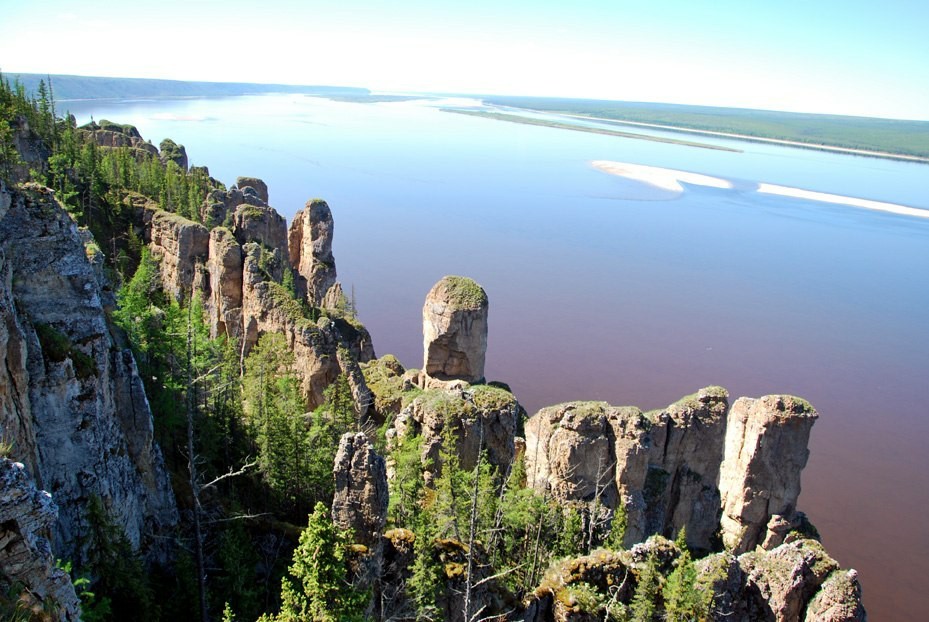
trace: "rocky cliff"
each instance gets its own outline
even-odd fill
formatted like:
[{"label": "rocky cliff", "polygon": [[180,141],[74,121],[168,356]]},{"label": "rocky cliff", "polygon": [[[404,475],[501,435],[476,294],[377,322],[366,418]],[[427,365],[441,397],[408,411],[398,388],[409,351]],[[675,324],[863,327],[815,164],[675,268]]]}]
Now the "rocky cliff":
[{"label": "rocky cliff", "polygon": [[[204,301],[212,336],[226,335],[240,342],[243,359],[264,333],[283,333],[296,359],[296,371],[309,409],[323,403],[323,391],[342,373],[348,377],[360,416],[365,417],[371,398],[358,364],[374,358],[372,340],[366,329],[346,310],[337,308],[342,300],[331,253],[332,215],[326,203],[312,200],[296,217],[288,235],[285,219],[266,203],[268,188],[261,179],[240,176],[238,188],[211,191],[203,203],[200,214],[212,229],[149,203],[141,209],[146,238],[153,256],[159,260],[162,288],[180,301],[196,293]],[[283,284],[291,276],[296,289],[290,292]],[[306,304],[300,304],[300,292],[304,292]]]},{"label": "rocky cliff", "polygon": [[[38,490],[22,464],[0,457],[0,589],[4,595],[16,599],[19,612],[54,612],[54,618],[38,618],[71,621],[80,620],[78,599],[68,574],[56,565],[50,544],[44,535],[52,529],[57,519],[58,510],[49,493]],[[34,619],[24,617],[16,619]]]},{"label": "rocky cliff", "polygon": [[718,531],[727,547],[740,554],[766,542],[768,549],[784,541],[773,534],[767,539],[768,525],[785,532],[803,522],[795,511],[800,489],[800,473],[806,463],[808,436],[817,414],[806,402],[790,396],[769,396],[756,400],[741,398],[729,410],[726,390],[710,386],[659,411],[644,413],[633,407],[613,407],[603,403],[576,402],[543,409],[526,422],[526,463],[531,485],[566,502],[598,503],[603,509],[620,512],[625,519],[625,543],[630,545],[655,532],[670,537],[685,527],[690,548],[712,551]]},{"label": "rocky cliff", "polygon": [[10,455],[22,462],[39,487],[50,492],[60,512],[51,529],[51,540],[56,556],[81,560],[81,541],[87,530],[86,510],[90,498],[98,498],[113,521],[123,529],[135,549],[150,550],[158,538],[177,523],[177,510],[160,451],[154,442],[151,411],[131,353],[121,347],[111,331],[104,308],[105,292],[88,256],[100,252],[94,245],[85,246],[76,226],[48,189],[29,184],[18,190],[0,187],[0,353],[6,361],[0,372],[0,435],[12,445]]}]

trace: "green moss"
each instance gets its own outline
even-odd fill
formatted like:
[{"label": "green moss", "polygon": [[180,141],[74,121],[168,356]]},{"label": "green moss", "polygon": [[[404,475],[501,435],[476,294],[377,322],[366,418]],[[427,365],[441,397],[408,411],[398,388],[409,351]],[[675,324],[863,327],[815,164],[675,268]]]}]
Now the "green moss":
[{"label": "green moss", "polygon": [[310,327],[315,325],[308,317],[300,303],[292,297],[290,292],[282,285],[272,281],[267,281],[263,283],[267,293],[271,299],[275,308],[285,314],[287,318],[293,322],[295,326],[302,328]]},{"label": "green moss", "polygon": [[49,361],[60,363],[67,359],[71,360],[76,376],[80,379],[86,379],[97,374],[96,364],[93,358],[89,355],[75,347],[67,336],[48,324],[36,324],[35,329],[45,358]]},{"label": "green moss", "polygon": [[449,302],[461,308],[480,308],[488,305],[488,300],[485,291],[473,280],[467,277],[457,276],[445,276],[440,283],[447,295]]},{"label": "green moss", "polygon": [[516,405],[516,399],[510,392],[499,388],[487,385],[476,385],[471,387],[474,404],[483,411],[501,411]]},{"label": "green moss", "polygon": [[265,213],[261,208],[247,204],[243,204],[238,207],[235,214],[244,220],[252,220],[264,218]]},{"label": "green moss", "polygon": [[664,493],[671,475],[668,472],[658,467],[650,466],[647,471],[643,494],[647,505],[660,497]]},{"label": "green moss", "polygon": [[63,362],[68,356],[72,346],[68,337],[53,327],[47,324],[36,324],[35,329],[41,345],[43,353],[48,360],[55,362]]},{"label": "green moss", "polygon": [[419,387],[413,386],[407,390],[403,390],[403,369],[399,362],[396,358],[389,354],[375,360],[361,365],[366,384],[375,396],[374,404],[376,411],[382,415],[397,414],[417,397],[421,395],[422,391]]}]

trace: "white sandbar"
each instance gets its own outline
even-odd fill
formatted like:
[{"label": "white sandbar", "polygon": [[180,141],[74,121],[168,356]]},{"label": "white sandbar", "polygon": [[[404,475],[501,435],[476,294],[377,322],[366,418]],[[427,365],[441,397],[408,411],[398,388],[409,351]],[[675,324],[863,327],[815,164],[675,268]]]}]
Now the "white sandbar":
[{"label": "white sandbar", "polygon": [[835,204],[845,205],[909,216],[929,218],[929,210],[916,208],[897,204],[857,198],[806,190],[764,183],[759,183],[757,191],[760,193],[777,195]]},{"label": "white sandbar", "polygon": [[636,164],[600,160],[590,162],[594,168],[610,174],[641,182],[661,189],[676,192],[683,192],[684,189],[680,182],[689,184],[717,188],[729,189],[733,188],[733,184],[726,180],[700,174],[670,169]]}]

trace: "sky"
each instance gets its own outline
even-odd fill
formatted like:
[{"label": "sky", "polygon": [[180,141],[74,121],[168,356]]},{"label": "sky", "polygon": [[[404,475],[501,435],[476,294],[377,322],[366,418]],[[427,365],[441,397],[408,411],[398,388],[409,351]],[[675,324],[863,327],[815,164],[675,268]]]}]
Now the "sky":
[{"label": "sky", "polygon": [[925,0],[689,0],[535,1],[267,0],[260,2],[237,0],[0,0],[0,69],[5,73],[44,73],[193,80],[358,86],[387,92],[441,92],[571,97],[676,103],[929,120],[929,3]]}]

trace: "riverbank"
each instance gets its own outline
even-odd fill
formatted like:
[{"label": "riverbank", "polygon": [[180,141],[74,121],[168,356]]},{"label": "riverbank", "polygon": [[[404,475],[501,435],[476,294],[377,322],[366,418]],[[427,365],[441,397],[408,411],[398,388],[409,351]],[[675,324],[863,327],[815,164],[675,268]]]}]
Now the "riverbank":
[{"label": "riverbank", "polygon": [[[769,138],[733,133],[695,129],[677,126],[611,119],[581,114],[572,114],[564,113],[560,116],[612,124],[623,125],[683,133],[709,136],[754,142],[780,145],[831,152],[929,164],[929,158],[888,152],[867,150],[781,139]],[[533,111],[549,114],[545,111]]]}]

